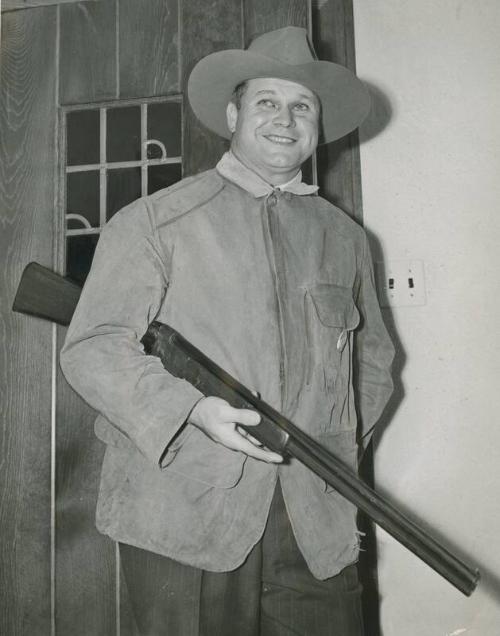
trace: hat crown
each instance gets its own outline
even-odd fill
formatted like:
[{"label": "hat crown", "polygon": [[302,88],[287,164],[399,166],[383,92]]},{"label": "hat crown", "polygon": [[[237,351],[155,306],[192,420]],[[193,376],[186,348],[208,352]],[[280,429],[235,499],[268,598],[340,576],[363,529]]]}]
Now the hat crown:
[{"label": "hat crown", "polygon": [[290,65],[298,65],[310,63],[318,58],[308,40],[306,29],[298,27],[286,27],[266,33],[254,39],[248,48],[248,50]]}]

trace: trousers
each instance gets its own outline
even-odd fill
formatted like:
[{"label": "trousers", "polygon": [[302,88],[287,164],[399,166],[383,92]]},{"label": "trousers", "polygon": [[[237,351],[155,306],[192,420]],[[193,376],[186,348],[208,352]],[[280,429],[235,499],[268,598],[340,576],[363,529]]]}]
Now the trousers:
[{"label": "trousers", "polygon": [[138,630],[144,636],[363,636],[361,591],[356,564],[348,566],[337,575],[323,581],[314,579],[295,541],[278,481],[265,531],[262,538],[241,566],[230,572],[209,572],[185,565],[163,556],[125,544],[119,546],[121,564]]}]

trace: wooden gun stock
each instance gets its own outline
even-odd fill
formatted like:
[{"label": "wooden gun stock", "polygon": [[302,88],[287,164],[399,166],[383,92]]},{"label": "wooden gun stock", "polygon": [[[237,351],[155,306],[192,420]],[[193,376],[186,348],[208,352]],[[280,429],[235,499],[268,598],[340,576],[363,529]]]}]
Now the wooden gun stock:
[{"label": "wooden gun stock", "polygon": [[81,287],[76,283],[33,261],[25,267],[17,290],[12,309],[17,312],[31,315],[67,326],[70,322],[81,294]]},{"label": "wooden gun stock", "polygon": [[[255,409],[261,414],[261,423],[248,429],[253,436],[272,450],[296,458],[366,514],[376,523],[467,596],[475,590],[480,576],[479,571],[461,560],[396,508],[392,503],[365,484],[356,473],[293,423],[256,396],[187,341],[176,331],[164,324],[153,322],[142,340],[146,353],[158,356],[166,370],[177,377],[184,378],[206,395],[215,395],[227,400],[233,407]],[[13,306],[14,311],[26,313],[65,325],[69,323],[78,300],[80,289],[75,283],[35,263],[31,263],[24,271]]]}]

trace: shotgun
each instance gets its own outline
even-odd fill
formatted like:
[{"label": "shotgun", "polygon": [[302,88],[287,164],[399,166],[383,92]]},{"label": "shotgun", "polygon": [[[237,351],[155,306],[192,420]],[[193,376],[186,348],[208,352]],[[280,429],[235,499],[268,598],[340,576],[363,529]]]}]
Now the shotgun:
[{"label": "shotgun", "polygon": [[[255,409],[261,416],[260,424],[246,428],[257,440],[273,451],[297,459],[362,511],[400,543],[406,547],[468,597],[475,590],[480,577],[479,570],[464,562],[399,510],[391,502],[364,483],[354,471],[302,430],[262,400],[216,364],[169,326],[158,322],[152,322],[141,341],[147,354],[159,356],[166,370],[175,376],[187,380],[205,395],[220,396],[236,408]],[[30,263],[24,270],[13,305],[13,311],[32,315],[65,325],[69,324],[81,291],[80,286],[36,263]]]}]

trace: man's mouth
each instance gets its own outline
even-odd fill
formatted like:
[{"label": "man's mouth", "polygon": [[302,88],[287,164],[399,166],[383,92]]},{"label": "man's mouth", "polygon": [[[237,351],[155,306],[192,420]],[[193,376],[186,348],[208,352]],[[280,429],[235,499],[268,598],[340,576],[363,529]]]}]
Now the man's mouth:
[{"label": "man's mouth", "polygon": [[287,137],[274,134],[270,134],[268,135],[264,135],[266,139],[274,143],[286,145],[295,143],[297,141],[293,138]]}]

